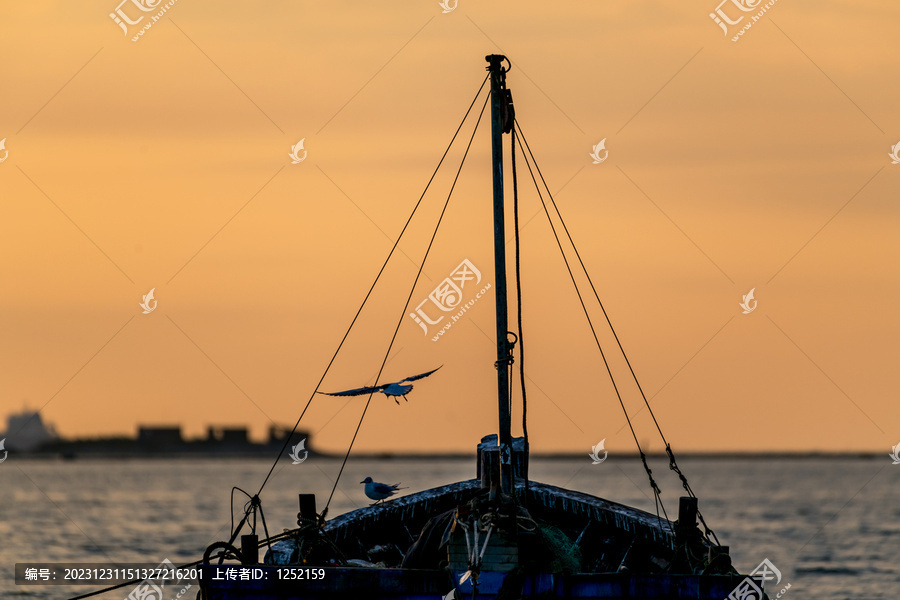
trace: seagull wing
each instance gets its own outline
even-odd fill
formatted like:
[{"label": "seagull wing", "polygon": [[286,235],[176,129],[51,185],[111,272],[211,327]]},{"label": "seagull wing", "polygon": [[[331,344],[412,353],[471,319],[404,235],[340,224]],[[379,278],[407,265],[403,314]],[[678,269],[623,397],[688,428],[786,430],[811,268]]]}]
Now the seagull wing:
[{"label": "seagull wing", "polygon": [[441,366],[431,371],[424,373],[416,375],[403,379],[400,383],[404,382],[408,382],[417,380],[422,379],[429,376],[444,366],[442,364]]},{"label": "seagull wing", "polygon": [[383,494],[391,495],[396,491],[396,487],[394,486],[376,482],[373,482],[373,488],[376,493]]},{"label": "seagull wing", "polygon": [[320,394],[334,396],[356,396],[368,394],[382,391],[385,386],[368,386],[370,387],[365,387],[332,393],[318,392]]}]

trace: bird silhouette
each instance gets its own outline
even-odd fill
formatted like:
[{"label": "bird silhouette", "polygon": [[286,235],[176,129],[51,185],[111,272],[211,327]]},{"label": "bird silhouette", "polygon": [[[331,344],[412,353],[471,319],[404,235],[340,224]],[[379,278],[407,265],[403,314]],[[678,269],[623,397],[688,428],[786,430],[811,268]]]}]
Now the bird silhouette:
[{"label": "bird silhouette", "polygon": [[395,397],[402,397],[407,401],[406,394],[413,390],[413,385],[403,385],[404,383],[418,380],[429,376],[441,368],[441,367],[428,372],[416,375],[403,379],[398,382],[389,383],[377,386],[371,386],[332,393],[318,392],[321,394],[333,396],[356,396],[380,392],[393,399],[399,405],[399,401]]},{"label": "bird silhouette", "polygon": [[371,477],[367,477],[359,483],[365,484],[364,493],[371,499],[376,500],[375,504],[383,501],[394,494],[399,490],[408,488],[399,488],[400,483],[394,484],[386,484],[373,481]]}]

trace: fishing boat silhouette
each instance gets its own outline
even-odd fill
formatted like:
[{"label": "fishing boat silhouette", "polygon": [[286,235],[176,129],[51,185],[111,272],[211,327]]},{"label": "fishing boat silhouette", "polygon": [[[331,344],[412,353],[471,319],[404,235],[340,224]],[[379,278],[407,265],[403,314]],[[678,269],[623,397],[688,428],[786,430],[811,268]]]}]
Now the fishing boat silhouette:
[{"label": "fishing boat silhouette", "polygon": [[[268,534],[260,496],[278,461],[273,464],[256,495],[249,496],[243,517],[226,540],[209,545],[201,562],[200,597],[206,600],[434,599],[471,597],[483,600],[525,598],[565,598],[588,600],[687,598],[722,600],[764,582],[741,574],[732,566],[728,546],[721,544],[699,511],[698,501],[655,417],[654,421],[665,446],[671,467],[688,493],[679,499],[677,521],[669,521],[658,487],[630,419],[626,418],[658,509],[656,514],[576,491],[532,481],[529,477],[529,452],[520,269],[517,160],[524,160],[570,272],[580,266],[611,332],[613,327],[524,135],[506,81],[511,64],[503,55],[488,55],[488,73],[450,143],[451,147],[489,82],[489,89],[469,142],[470,147],[485,108],[490,104],[493,222],[498,432],[483,437],[476,449],[476,478],[393,498],[395,486],[380,488],[370,477],[365,480],[367,494],[381,503],[326,519],[337,484],[320,512],[314,494],[301,494],[297,528],[275,535]],[[516,331],[509,329],[503,148],[504,136],[509,137],[513,195]],[[402,384],[429,376],[434,370],[390,384],[377,383],[391,351],[388,347],[374,385],[334,394],[403,396],[412,387]],[[511,437],[511,365],[518,360],[523,436]],[[627,363],[646,410],[653,412],[616,334],[617,349]],[[597,344],[623,411],[629,415],[598,340]],[[297,422],[296,430],[325,378],[326,369]],[[592,461],[601,463],[602,442],[593,448]],[[405,225],[385,263],[390,260],[407,229]],[[252,578],[235,577],[241,569],[251,569]],[[393,337],[408,313],[408,298]],[[585,295],[572,277],[584,308]],[[348,447],[337,480],[351,454]],[[595,325],[586,307],[584,313],[592,329]],[[266,549],[262,563],[259,559],[259,548]],[[419,274],[429,253],[426,249]],[[571,248],[566,254],[563,239]]]}]

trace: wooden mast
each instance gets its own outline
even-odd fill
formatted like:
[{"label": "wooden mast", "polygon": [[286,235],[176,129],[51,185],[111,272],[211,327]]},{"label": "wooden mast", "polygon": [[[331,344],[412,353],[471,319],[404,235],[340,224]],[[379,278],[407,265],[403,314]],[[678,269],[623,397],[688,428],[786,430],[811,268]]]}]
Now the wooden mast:
[{"label": "wooden mast", "polygon": [[508,318],[505,235],[502,134],[511,130],[512,124],[509,96],[505,83],[507,69],[502,68],[503,61],[509,62],[505,56],[493,54],[486,56],[491,83],[491,119],[494,233],[497,362],[498,390],[500,466],[501,493],[512,494],[514,483],[512,461],[509,371],[512,360],[512,348],[508,341]]}]

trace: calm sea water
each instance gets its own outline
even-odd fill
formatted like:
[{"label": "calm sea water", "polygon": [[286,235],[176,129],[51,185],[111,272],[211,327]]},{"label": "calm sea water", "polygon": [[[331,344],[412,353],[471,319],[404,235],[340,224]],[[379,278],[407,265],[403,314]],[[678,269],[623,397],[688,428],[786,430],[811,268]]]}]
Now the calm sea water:
[{"label": "calm sea water", "polygon": [[[12,583],[15,562],[160,562],[166,558],[178,565],[198,559],[209,542],[228,538],[230,523],[229,493],[233,485],[255,493],[270,465],[268,461],[225,459],[193,460],[119,460],[36,461],[12,457],[0,466],[0,598],[42,598],[60,600],[96,589],[90,586],[24,588]],[[775,564],[791,586],[783,599],[864,600],[896,597],[900,586],[900,470],[887,456],[870,459],[695,459],[680,461],[701,501],[701,510],[723,544],[730,545],[736,567],[749,572],[765,557]],[[594,467],[586,456],[583,460],[533,460],[531,470],[533,480],[575,489],[654,512],[645,476],[637,460],[611,459]],[[474,460],[391,460],[359,459],[349,462],[330,507],[331,516],[368,504],[358,483],[367,475],[384,482],[402,481],[411,492],[474,476]],[[261,496],[270,533],[295,526],[298,492],[317,493],[320,511],[327,498],[340,462],[329,459],[311,459],[300,465],[281,463]],[[652,463],[671,517],[675,517],[680,486],[662,462]],[[128,592],[116,591],[98,598],[124,598]],[[238,496],[236,513],[244,503]]]}]

